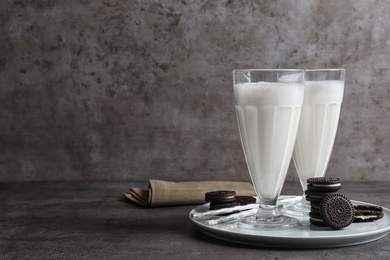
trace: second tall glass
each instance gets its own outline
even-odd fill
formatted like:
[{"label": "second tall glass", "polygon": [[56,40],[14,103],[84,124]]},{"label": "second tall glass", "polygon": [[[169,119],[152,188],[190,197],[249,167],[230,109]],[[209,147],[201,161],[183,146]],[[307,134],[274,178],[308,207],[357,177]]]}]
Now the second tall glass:
[{"label": "second tall glass", "polygon": [[[307,179],[313,177],[323,177],[326,172],[331,155],[338,126],[341,105],[343,100],[345,73],[345,69],[324,69],[320,70],[304,70],[305,84],[304,82],[305,90],[300,121],[296,140],[293,153],[293,159],[303,191],[307,190]],[[308,217],[310,210],[310,204],[306,201],[304,192],[302,200],[286,209],[285,212],[292,215],[302,217]]]}]

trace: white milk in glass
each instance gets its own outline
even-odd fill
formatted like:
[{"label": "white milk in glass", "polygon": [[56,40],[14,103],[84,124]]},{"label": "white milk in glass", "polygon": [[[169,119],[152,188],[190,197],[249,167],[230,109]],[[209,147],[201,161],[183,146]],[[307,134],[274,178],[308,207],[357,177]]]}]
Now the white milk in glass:
[{"label": "white milk in glass", "polygon": [[278,83],[259,82],[255,83],[239,83],[234,86],[236,102],[236,109],[241,139],[250,175],[254,186],[258,195],[265,199],[272,200],[278,196],[283,184],[288,168],[290,162],[298,127],[303,96],[303,84],[295,83]]},{"label": "white milk in glass", "polygon": [[332,151],[337,130],[341,105],[343,99],[344,87],[344,81],[336,80],[328,80],[324,81],[305,81],[305,91],[301,114],[301,118],[294,150],[293,155],[294,162],[299,176],[302,187],[306,189],[306,180],[311,177],[321,177],[325,175],[327,167]]}]

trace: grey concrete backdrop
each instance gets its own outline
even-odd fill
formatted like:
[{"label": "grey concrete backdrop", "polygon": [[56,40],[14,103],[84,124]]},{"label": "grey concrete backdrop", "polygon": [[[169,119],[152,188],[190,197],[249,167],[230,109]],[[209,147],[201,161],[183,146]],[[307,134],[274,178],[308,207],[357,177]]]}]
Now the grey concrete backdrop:
[{"label": "grey concrete backdrop", "polygon": [[[187,0],[75,1],[62,0],[18,1],[1,0],[0,23],[0,181],[15,180],[142,180],[152,178],[175,180],[249,180],[239,138],[234,109],[231,70],[239,68],[326,68],[343,67],[347,70],[345,95],[337,138],[328,174],[350,180],[390,180],[389,166],[390,150],[389,100],[390,66],[390,1],[315,0],[299,1],[204,0],[194,1]],[[294,170],[291,166],[288,179],[296,179]]]}]

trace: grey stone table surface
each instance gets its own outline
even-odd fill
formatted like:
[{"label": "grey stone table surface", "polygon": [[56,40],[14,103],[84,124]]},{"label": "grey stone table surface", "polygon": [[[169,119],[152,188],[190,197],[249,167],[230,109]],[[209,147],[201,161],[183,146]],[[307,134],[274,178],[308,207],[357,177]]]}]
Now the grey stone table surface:
[{"label": "grey stone table surface", "polygon": [[[377,241],[356,246],[326,249],[295,250],[291,249],[272,249],[236,244],[216,239],[201,232],[188,218],[188,213],[195,205],[154,208],[143,208],[125,200],[121,194],[132,186],[146,187],[147,182],[12,182],[8,183],[0,183],[0,259],[207,259],[314,259],[390,259],[390,240],[389,235]],[[351,199],[374,203],[390,208],[390,182],[344,182],[342,192]],[[281,194],[299,194],[299,186],[295,183],[286,183]]]}]

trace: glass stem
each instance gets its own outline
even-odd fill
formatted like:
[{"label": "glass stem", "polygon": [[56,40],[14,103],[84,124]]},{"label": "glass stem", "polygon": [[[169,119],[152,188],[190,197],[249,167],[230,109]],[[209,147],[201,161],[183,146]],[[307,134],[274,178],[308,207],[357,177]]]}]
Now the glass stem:
[{"label": "glass stem", "polygon": [[256,219],[263,222],[276,222],[280,221],[281,211],[279,207],[277,207],[276,202],[277,204],[277,199],[269,200],[267,200],[260,198],[260,204],[258,212],[256,214]]}]

